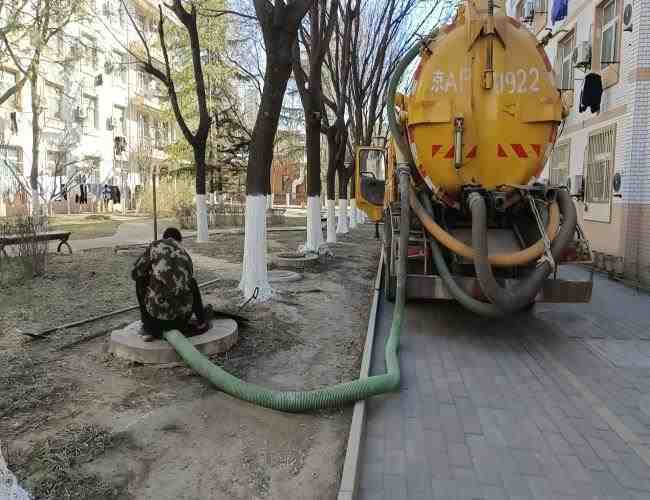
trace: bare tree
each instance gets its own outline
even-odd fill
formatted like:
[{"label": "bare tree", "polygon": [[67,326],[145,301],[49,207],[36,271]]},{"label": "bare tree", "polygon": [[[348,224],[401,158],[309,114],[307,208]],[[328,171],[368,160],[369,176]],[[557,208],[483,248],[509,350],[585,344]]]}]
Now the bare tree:
[{"label": "bare tree", "polygon": [[165,18],[162,5],[159,5],[159,14],[157,31],[158,39],[162,53],[162,62],[155,59],[152,54],[152,49],[142,30],[135,21],[127,8],[126,0],[121,1],[141,42],[142,52],[130,50],[131,55],[137,59],[142,70],[155,78],[166,87],[175,118],[183,135],[192,148],[196,169],[197,237],[197,241],[208,241],[207,209],[205,200],[206,188],[206,151],[211,123],[211,119],[207,98],[200,41],[197,20],[197,6],[193,2],[189,4],[189,9],[184,6],[182,0],[173,0],[171,4],[165,4],[165,8],[171,11],[183,27],[189,40],[190,53],[195,83],[196,103],[199,117],[197,127],[192,131],[181,108],[177,87],[173,74],[166,35]]},{"label": "bare tree", "polygon": [[[336,178],[337,172],[339,177],[339,189],[338,198],[346,201],[339,205],[342,223],[338,225],[338,229],[344,233],[347,229],[346,223],[347,219],[347,181],[349,174],[344,165],[346,149],[348,144],[348,131],[349,119],[345,118],[349,111],[348,99],[350,84],[352,40],[353,25],[359,14],[361,0],[347,0],[344,6],[339,6],[339,16],[337,20],[335,34],[326,56],[325,63],[327,70],[327,77],[324,82],[325,96],[324,101],[330,113],[324,113],[328,146],[327,191],[328,203],[328,242],[336,242],[336,229],[334,221],[334,215],[337,195],[335,191]],[[353,224],[355,219],[353,210]],[[331,121],[328,116],[333,116]]]},{"label": "bare tree", "polygon": [[[308,201],[306,250],[317,252],[319,247],[323,242],[320,211],[321,177],[321,154],[320,143],[322,130],[321,125],[324,114],[322,83],[322,69],[336,22],[338,11],[338,0],[317,0],[312,6],[307,17],[309,29],[301,29],[300,44],[296,41],[294,49],[293,70],[300,94],[306,121],[307,190]],[[299,45],[304,48],[304,59],[308,65],[308,70],[303,69],[303,59]]]},{"label": "bare tree", "polygon": [[281,0],[253,0],[257,19],[262,31],[266,58],[261,101],[252,135],[252,139],[249,151],[246,185],[247,196],[244,259],[240,287],[246,297],[252,297],[256,288],[262,298],[271,293],[267,277],[266,248],[266,194],[270,192],[270,175],[274,144],[285,92],[292,68],[292,55],[299,27],[303,18],[315,0],[295,0],[288,2]]}]

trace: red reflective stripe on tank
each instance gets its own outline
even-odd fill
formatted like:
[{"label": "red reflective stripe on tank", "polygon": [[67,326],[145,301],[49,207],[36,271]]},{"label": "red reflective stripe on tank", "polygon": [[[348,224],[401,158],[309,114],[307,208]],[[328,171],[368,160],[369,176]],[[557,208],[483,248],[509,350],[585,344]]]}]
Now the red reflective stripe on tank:
[{"label": "red reflective stripe on tank", "polygon": [[511,146],[516,155],[520,158],[528,158],[528,154],[522,144],[511,144]]},{"label": "red reflective stripe on tank", "polygon": [[541,156],[541,145],[539,144],[531,144],[532,149],[534,150],[538,158],[542,157]]},{"label": "red reflective stripe on tank", "polygon": [[508,156],[506,152],[503,147],[499,144],[497,144],[497,156],[501,158],[507,158]]},{"label": "red reflective stripe on tank", "polygon": [[549,138],[549,142],[552,144],[554,144],[557,137],[557,128],[555,127],[554,126],[551,130]]},{"label": "red reflective stripe on tank", "polygon": [[475,158],[477,153],[477,147],[476,145],[472,147],[466,158],[468,159]]},{"label": "red reflective stripe on tank", "polygon": [[442,145],[432,145],[432,157],[435,157],[436,155],[442,147]]},{"label": "red reflective stripe on tank", "polygon": [[446,159],[452,159],[454,156],[455,150],[455,146],[454,148],[453,144],[447,153],[444,157]]}]

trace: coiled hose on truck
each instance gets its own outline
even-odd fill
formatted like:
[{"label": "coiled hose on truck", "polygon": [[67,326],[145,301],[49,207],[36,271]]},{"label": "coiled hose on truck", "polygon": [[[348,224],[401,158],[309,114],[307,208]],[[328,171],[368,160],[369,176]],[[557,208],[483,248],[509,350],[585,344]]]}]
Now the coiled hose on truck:
[{"label": "coiled hose on truck", "polygon": [[[524,308],[532,301],[552,269],[549,262],[544,262],[512,292],[503,289],[496,281],[492,272],[491,265],[499,267],[513,267],[527,264],[542,256],[545,250],[544,238],[528,248],[511,254],[487,255],[487,221],[480,219],[479,203],[475,205],[477,213],[472,223],[473,232],[476,236],[472,249],[459,241],[437,224],[433,218],[433,214],[426,211],[419,201],[413,189],[409,189],[409,203],[427,231],[431,236],[433,257],[441,278],[450,294],[467,309],[480,315],[494,317]],[[574,206],[567,192],[560,190],[558,196],[560,207],[554,202],[550,208],[550,214],[546,235],[553,243],[551,248],[553,255],[559,255],[573,236],[577,220]],[[419,41],[411,47],[397,66],[388,87],[387,104],[389,129],[401,154],[413,162],[405,133],[398,117],[395,105],[395,99],[398,86],[404,72],[420,52],[422,45]],[[488,304],[477,300],[469,295],[456,283],[445,261],[438,243],[442,244],[455,253],[474,260],[478,279],[484,293],[494,303]],[[554,239],[560,224],[560,211],[565,218],[557,243]],[[438,31],[434,31],[425,43],[435,39]],[[485,246],[479,251],[475,245],[482,242]]]},{"label": "coiled hose on truck", "polygon": [[271,409],[288,412],[298,412],[342,406],[377,395],[398,390],[400,383],[400,372],[398,352],[404,320],[406,297],[406,267],[408,243],[410,228],[410,213],[408,201],[408,193],[410,181],[408,170],[401,170],[400,175],[400,191],[402,202],[401,214],[400,237],[396,300],[390,333],[385,346],[386,373],[310,391],[276,391],[246,382],[232,375],[213,363],[193,346],[183,334],[175,329],[164,333],[165,338],[189,366],[220,390],[236,398]]},{"label": "coiled hose on truck", "polygon": [[[488,260],[487,229],[487,213],[485,201],[482,196],[477,193],[472,193],[468,201],[472,215],[472,244],[475,250],[474,263],[477,278],[486,297],[499,308],[505,312],[514,312],[523,308],[532,302],[553,269],[552,263],[548,260],[541,262],[530,275],[519,281],[516,286],[507,289],[501,286],[495,278]],[[550,246],[553,259],[558,259],[561,253],[573,237],[577,222],[577,216],[575,206],[566,190],[561,189],[557,191],[557,200],[564,220],[559,233]]]}]

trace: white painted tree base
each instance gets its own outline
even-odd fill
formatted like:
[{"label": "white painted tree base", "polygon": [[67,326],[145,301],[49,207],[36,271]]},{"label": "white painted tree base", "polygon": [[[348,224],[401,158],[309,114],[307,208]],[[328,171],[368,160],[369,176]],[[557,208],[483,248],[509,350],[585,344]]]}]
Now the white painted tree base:
[{"label": "white painted tree base", "polygon": [[336,200],[331,200],[327,199],[327,243],[337,243],[336,226]]},{"label": "white painted tree base", "polygon": [[320,196],[309,196],[307,202],[307,240],[304,247],[306,252],[313,252],[317,253],[321,245],[324,245],[323,233],[321,223],[321,209]]},{"label": "white painted tree base", "polygon": [[266,205],[267,201],[265,195],[247,195],[246,200],[244,254],[242,266],[242,274],[239,287],[246,299],[251,298],[255,292],[255,288],[259,289],[257,300],[261,301],[268,300],[272,294],[272,290],[268,280],[267,267],[266,213]]},{"label": "white painted tree base", "polygon": [[348,212],[347,199],[339,199],[339,207],[338,220],[336,232],[339,234],[346,234],[349,232],[348,217]]},{"label": "white painted tree base", "polygon": [[209,241],[208,222],[206,199],[205,194],[196,194],[196,206],[197,228],[197,242],[204,243]]},{"label": "white painted tree base", "polygon": [[357,227],[358,223],[358,212],[356,204],[356,200],[357,199],[353,198],[350,201],[350,229],[353,229]]}]

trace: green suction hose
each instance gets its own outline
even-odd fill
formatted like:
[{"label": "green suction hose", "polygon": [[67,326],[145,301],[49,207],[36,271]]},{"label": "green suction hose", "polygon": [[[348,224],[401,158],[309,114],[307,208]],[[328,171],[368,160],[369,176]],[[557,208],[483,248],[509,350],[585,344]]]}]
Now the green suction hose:
[{"label": "green suction hose", "polygon": [[214,364],[194,347],[178,330],[171,330],[164,334],[165,339],[170,343],[185,362],[194,370],[223,392],[242,400],[271,409],[289,412],[297,412],[342,406],[377,395],[398,390],[400,383],[400,371],[398,354],[401,334],[403,326],[406,295],[406,266],[409,229],[410,209],[408,200],[409,180],[408,170],[400,171],[400,190],[402,197],[401,227],[406,229],[400,233],[400,253],[397,286],[397,298],[390,333],[385,346],[386,374],[379,375],[309,391],[275,391],[241,380]]},{"label": "green suction hose", "polygon": [[[399,253],[397,279],[396,301],[390,333],[385,346],[386,373],[311,391],[276,391],[246,382],[230,374],[213,363],[201,353],[177,330],[168,331],[163,335],[186,363],[194,370],[223,392],[242,400],[271,409],[288,412],[298,412],[342,406],[377,395],[398,390],[400,385],[399,348],[404,321],[406,298],[407,252],[410,229],[410,206],[409,202],[410,172],[408,165],[400,165],[398,169],[400,196],[401,200]],[[401,141],[400,148],[408,149],[401,133],[395,133],[398,126],[395,117],[394,99],[396,90],[402,75],[410,63],[419,54],[419,44],[408,51],[396,68],[390,83],[388,101],[390,127],[394,137]]]}]

